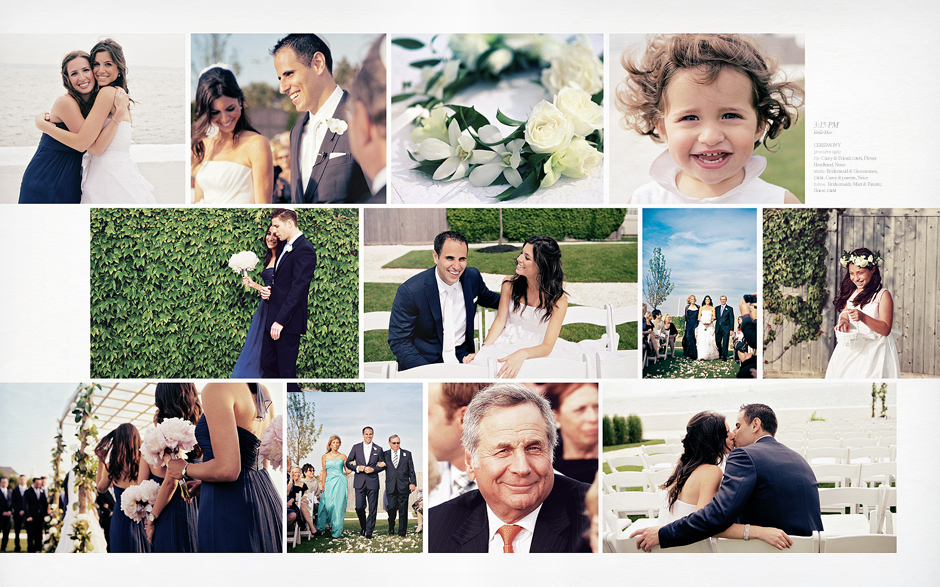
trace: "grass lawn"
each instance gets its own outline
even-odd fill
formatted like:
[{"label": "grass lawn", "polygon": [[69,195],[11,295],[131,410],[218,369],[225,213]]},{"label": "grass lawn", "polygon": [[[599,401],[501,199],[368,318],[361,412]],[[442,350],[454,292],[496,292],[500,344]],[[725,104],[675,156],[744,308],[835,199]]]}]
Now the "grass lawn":
[{"label": "grass lawn", "polygon": [[387,534],[388,526],[386,513],[380,512],[372,539],[368,539],[359,536],[360,527],[354,512],[347,512],[347,516],[353,515],[345,519],[343,533],[340,537],[335,539],[330,536],[317,536],[312,539],[305,539],[295,548],[289,546],[287,552],[357,553],[419,553],[423,551],[423,534],[411,534],[417,524],[417,519],[409,519],[406,538],[391,536]]},{"label": "grass lawn", "polygon": [[685,359],[682,344],[685,328],[685,317],[674,317],[673,321],[679,333],[676,343],[675,356],[644,367],[643,372],[643,378],[736,378],[740,366],[733,358],[733,351],[729,349],[728,359],[724,361],[718,360],[701,361]]},{"label": "grass lawn", "polygon": [[761,145],[754,153],[767,158],[767,167],[760,177],[766,182],[786,188],[798,198],[801,203],[805,203],[805,112],[801,112],[799,121],[796,126],[784,131],[776,140],[770,142],[771,146],[777,143],[776,152],[769,152]]},{"label": "grass lawn", "polygon": [[[386,311],[391,311],[398,284],[388,283],[364,283],[363,307],[365,312]],[[368,362],[379,361],[391,361],[395,359],[388,346],[388,330],[365,331],[363,338],[364,361]],[[604,327],[588,324],[570,324],[562,327],[560,335],[562,339],[570,341],[593,340],[599,339],[604,333]],[[636,350],[638,322],[630,322],[618,325],[616,329],[620,337],[619,350]],[[474,331],[475,337],[478,331]]]},{"label": "grass lawn", "polygon": [[[596,244],[561,244],[565,280],[574,283],[636,283],[638,279],[637,243],[622,244],[598,243]],[[483,273],[502,275],[509,275],[513,273],[518,252],[490,253],[471,252],[468,265],[476,268]],[[433,266],[433,259],[429,251],[412,251],[384,265],[385,268],[404,268],[425,269]]]}]

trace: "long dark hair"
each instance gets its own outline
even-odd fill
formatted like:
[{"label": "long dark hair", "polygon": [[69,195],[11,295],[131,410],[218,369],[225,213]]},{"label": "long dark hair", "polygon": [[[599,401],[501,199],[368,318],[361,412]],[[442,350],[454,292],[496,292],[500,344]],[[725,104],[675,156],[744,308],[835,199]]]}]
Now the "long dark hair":
[{"label": "long dark hair", "polygon": [[706,305],[706,301],[707,301],[707,305],[712,307],[714,308],[713,302],[710,296],[706,295],[703,299],[702,305]]},{"label": "long dark hair", "polygon": [[[876,265],[870,268],[866,267],[861,269],[870,269],[872,273],[869,282],[856,297],[853,303],[856,307],[860,307],[872,301],[881,288],[882,280],[879,267]],[[836,314],[836,321],[838,324],[839,316],[847,304],[848,300],[857,289],[856,285],[851,280],[848,265],[845,274],[839,286],[839,292],[836,296],[833,302]],[[864,247],[856,249],[851,252],[851,256],[875,256],[872,251]]]},{"label": "long dark hair", "polygon": [[280,246],[280,240],[278,245],[276,245],[275,249],[271,249],[267,247],[266,239],[273,225],[269,225],[262,240],[264,247],[265,254],[263,263],[263,267],[267,266],[271,259],[281,247]]},{"label": "long dark hair", "polygon": [[213,67],[203,73],[198,81],[195,105],[194,120],[191,130],[192,137],[191,148],[194,160],[193,165],[202,162],[205,152],[204,142],[211,122],[211,105],[213,101],[223,96],[237,99],[241,108],[241,113],[233,132],[233,142],[237,144],[239,133],[246,130],[258,133],[249,120],[244,96],[232,71],[221,67]]},{"label": "long dark hair", "polygon": [[[555,240],[547,236],[532,236],[524,242],[532,246],[534,260],[538,269],[538,284],[539,295],[538,306],[544,310],[542,321],[549,320],[559,299],[566,293],[563,288],[564,273],[562,267],[560,248]],[[521,303],[531,305],[527,299],[526,293],[528,288],[527,277],[516,274],[510,278],[511,288],[512,310],[516,311]]]},{"label": "long dark hair", "polygon": [[694,470],[704,464],[720,465],[727,449],[726,443],[727,435],[726,418],[717,412],[703,411],[693,416],[688,423],[685,436],[682,441],[683,451],[675,468],[665,484],[660,487],[668,490],[668,505],[670,509],[678,499],[679,494]]},{"label": "long dark hair", "polygon": [[[169,418],[180,418],[196,424],[202,415],[203,411],[200,403],[197,389],[193,383],[157,383],[155,391],[155,405],[157,409],[156,423],[160,423]],[[197,445],[188,455],[193,458],[199,458],[202,453],[201,448]]]},{"label": "long dark hair", "polygon": [[90,53],[90,60],[92,67],[96,54],[103,51],[107,52],[118,69],[119,74],[116,80],[109,84],[110,87],[121,87],[128,95],[129,102],[135,103],[130,97],[130,94],[126,80],[127,78],[127,67],[122,46],[111,38],[107,38],[94,45]]},{"label": "long dark hair", "polygon": [[92,69],[92,60],[88,53],[80,50],[68,53],[63,59],[61,66],[61,73],[64,86],[67,92],[77,103],[83,118],[87,118],[94,104],[98,91],[97,79],[92,75],[94,87],[93,91],[86,96],[79,93],[72,85],[68,75],[67,66],[73,60],[79,58],[83,58],[87,60],[89,68]]},{"label": "long dark hair", "polygon": [[109,478],[113,480],[124,477],[135,482],[138,477],[141,439],[136,427],[130,423],[124,423],[108,434],[96,446],[95,452],[99,454],[104,453],[109,453],[107,464]]}]

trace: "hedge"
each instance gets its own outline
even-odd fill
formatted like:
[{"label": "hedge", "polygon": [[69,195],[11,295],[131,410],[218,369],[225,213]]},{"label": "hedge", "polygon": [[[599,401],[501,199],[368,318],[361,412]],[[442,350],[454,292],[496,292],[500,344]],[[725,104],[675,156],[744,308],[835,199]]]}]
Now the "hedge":
[{"label": "hedge", "polygon": [[[252,250],[263,260],[263,238],[269,222],[269,209],[150,208],[90,209],[91,227],[90,373],[92,378],[228,378],[237,360],[259,301],[258,292],[241,287],[241,279],[226,264],[233,253]],[[317,265],[309,297],[307,333],[302,337],[298,362],[298,378],[358,378],[358,212],[354,209],[297,209],[299,226],[317,252]],[[252,277],[260,281],[260,262]]]},{"label": "hedge", "polygon": [[[554,208],[550,209],[503,209],[503,234],[509,241],[521,242],[532,236],[546,235],[560,241],[567,237],[578,240],[604,240],[620,227],[624,220],[626,209],[616,208],[575,209]],[[499,237],[499,210],[485,208],[469,208],[465,209],[447,209],[447,220],[451,229],[464,234],[470,242],[496,241]]]}]

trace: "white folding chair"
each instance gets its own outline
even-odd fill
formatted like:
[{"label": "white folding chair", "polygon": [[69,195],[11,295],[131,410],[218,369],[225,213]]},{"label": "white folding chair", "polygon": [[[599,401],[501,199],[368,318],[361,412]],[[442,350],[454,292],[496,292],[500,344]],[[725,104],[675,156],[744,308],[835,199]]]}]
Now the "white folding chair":
[{"label": "white folding chair", "polygon": [[388,361],[386,362],[371,362],[363,363],[362,368],[362,375],[364,379],[389,379],[392,372],[391,368],[393,363],[397,366],[395,362]]},{"label": "white folding chair", "polygon": [[858,478],[860,473],[860,465],[840,464],[810,464],[815,476],[818,484],[823,483],[833,483],[838,487],[847,487],[857,485]]},{"label": "white folding chair", "polygon": [[891,446],[897,444],[897,435],[887,435],[879,437],[879,446]]},{"label": "white folding chair", "polygon": [[[398,366],[396,361],[376,361],[363,363],[361,372],[364,379],[385,379],[394,378]],[[375,330],[388,330],[391,312],[367,312],[362,315],[359,322],[360,340],[365,332]]]},{"label": "white folding chair", "polygon": [[[657,493],[628,491],[629,492],[617,492],[604,494],[602,498],[602,505],[606,515],[609,511],[618,521],[618,525],[620,520],[627,515],[642,515],[650,519],[655,519],[662,504],[662,494]],[[621,526],[620,531],[630,523],[628,519],[627,524]]]},{"label": "white folding chair", "polygon": [[874,447],[878,446],[878,438],[861,438],[857,437],[855,438],[844,438],[842,441],[842,446],[848,448],[855,448]]},{"label": "white folding chair", "polygon": [[619,467],[626,466],[630,466],[639,467],[639,471],[645,468],[645,462],[642,455],[633,456],[627,455],[622,456],[615,456],[607,457],[605,461],[612,472],[618,472]]},{"label": "white folding chair", "polygon": [[[516,379],[534,381],[577,380],[585,380],[591,378],[587,356],[582,353],[580,361],[550,358],[546,357],[526,360],[520,369]],[[490,378],[494,378],[503,364],[498,362],[494,359],[489,359],[488,366],[491,370]]]},{"label": "white folding chair", "polygon": [[[877,527],[877,522],[873,523],[870,516],[873,512],[877,518],[877,511],[880,505],[879,489],[855,487],[843,487],[839,488],[819,488],[820,511],[836,512],[822,516],[823,528],[827,535],[853,535],[873,532],[873,526]],[[849,513],[845,513],[846,508],[850,509]]]},{"label": "white folding chair", "polygon": [[[624,532],[624,536],[608,535],[607,542],[608,552],[623,553],[634,553],[645,554],[642,550],[638,550],[636,544],[636,538],[628,538],[629,532]],[[663,548],[656,546],[651,549],[651,553],[673,553],[677,554],[686,553],[710,553],[710,549],[709,538],[689,545],[669,548]]]},{"label": "white folding chair", "polygon": [[658,470],[644,469],[643,471],[647,476],[649,481],[648,482],[653,491],[657,491],[660,487],[666,483],[671,475],[673,469]]},{"label": "white folding chair", "polygon": [[804,457],[810,465],[819,464],[843,464],[848,463],[849,450],[845,448],[822,447],[820,448],[809,448],[804,450]]},{"label": "white folding chair", "polygon": [[641,448],[643,455],[664,454],[672,454],[672,450],[670,445],[666,444],[650,444],[646,445],[642,445]]},{"label": "white folding chair", "polygon": [[680,455],[669,453],[665,454],[642,455],[642,457],[645,462],[644,468],[658,471],[661,470],[667,470],[671,472],[675,467]]},{"label": "white folding chair", "polygon": [[858,448],[849,448],[848,462],[853,463],[868,463],[883,462],[892,460],[893,450],[891,447],[873,446]]},{"label": "white folding chair", "polygon": [[829,447],[834,448],[842,448],[841,440],[838,438],[818,438],[814,439],[808,439],[804,441],[804,446],[806,449],[815,448],[825,448]]},{"label": "white folding chair", "polygon": [[436,363],[416,367],[403,371],[398,371],[395,375],[397,379],[418,379],[422,380],[445,379],[456,381],[479,380],[485,380],[490,379],[488,368],[484,366],[468,365],[456,363]]},{"label": "white folding chair", "polygon": [[618,351],[618,358],[605,359],[599,354],[595,355],[596,361],[596,370],[598,379],[636,379],[638,375],[637,356],[639,351],[633,350],[631,351]]},{"label": "white folding chair", "polygon": [[606,350],[613,351],[617,351],[619,340],[613,322],[612,308],[610,304],[606,304],[603,309],[587,306],[568,306],[562,325],[585,323],[605,327],[605,331],[607,343]]},{"label": "white folding chair", "polygon": [[814,531],[812,536],[790,536],[793,546],[781,550],[761,540],[755,539],[748,540],[720,538],[710,538],[711,551],[717,553],[818,553],[820,549],[820,533]]},{"label": "white folding chair", "polygon": [[642,471],[618,471],[618,472],[602,475],[602,486],[605,494],[621,492],[629,488],[639,488],[645,492],[652,492],[649,485],[649,477]]},{"label": "white folding chair", "polygon": [[859,486],[865,486],[885,483],[887,479],[896,480],[897,474],[897,461],[886,461],[888,462],[868,463],[861,463],[858,480],[856,484]]},{"label": "white folding chair", "polygon": [[823,533],[821,537],[820,552],[827,553],[897,553],[897,536],[885,534],[871,534],[836,536],[831,537]]}]

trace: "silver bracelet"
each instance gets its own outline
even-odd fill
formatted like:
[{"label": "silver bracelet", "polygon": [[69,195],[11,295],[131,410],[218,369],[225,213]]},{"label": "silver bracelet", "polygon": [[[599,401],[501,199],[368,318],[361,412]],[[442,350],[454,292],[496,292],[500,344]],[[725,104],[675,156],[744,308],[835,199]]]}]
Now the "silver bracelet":
[{"label": "silver bracelet", "polygon": [[744,531],[744,538],[742,538],[746,541],[749,541],[750,537],[749,536],[750,524],[745,524]]}]

